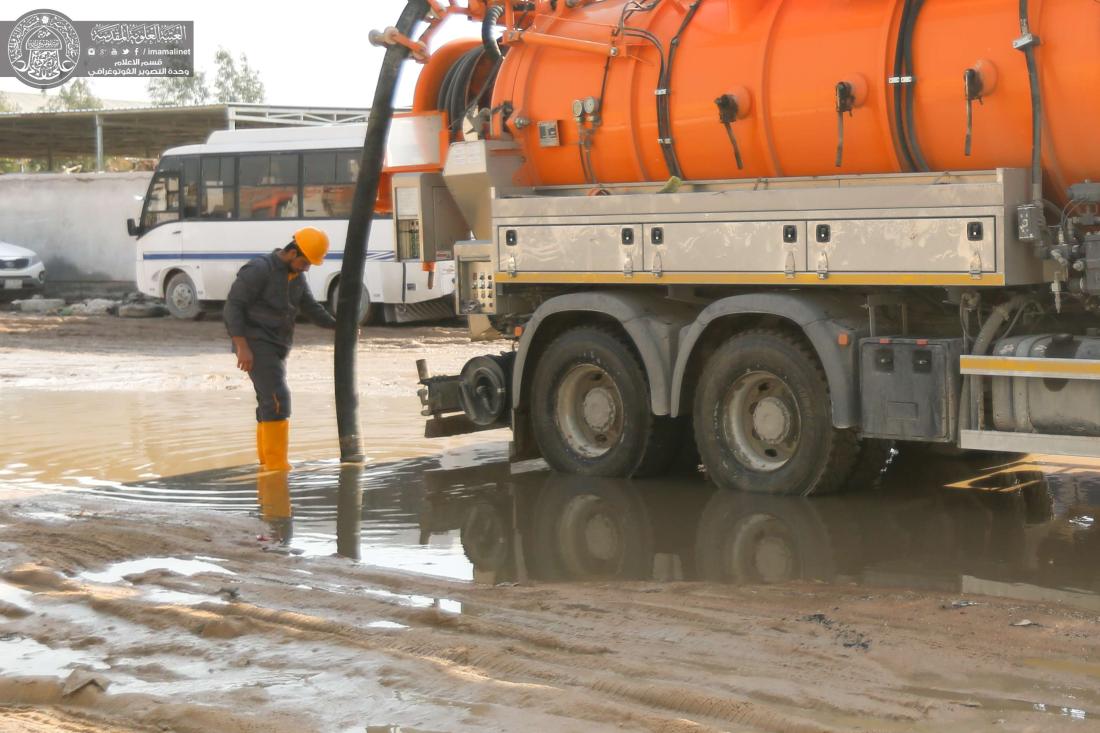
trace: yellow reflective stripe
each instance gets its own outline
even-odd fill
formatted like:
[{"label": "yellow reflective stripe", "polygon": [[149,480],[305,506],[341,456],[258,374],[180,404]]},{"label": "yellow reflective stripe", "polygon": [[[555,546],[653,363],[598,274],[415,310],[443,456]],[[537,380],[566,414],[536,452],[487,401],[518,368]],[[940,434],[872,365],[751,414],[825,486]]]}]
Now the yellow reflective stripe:
[{"label": "yellow reflective stripe", "polygon": [[963,374],[1018,376],[1032,376],[1036,377],[1051,376],[1069,378],[1079,378],[1100,379],[1100,361],[1054,358],[978,356],[960,356],[960,367]]},{"label": "yellow reflective stripe", "polygon": [[815,273],[797,273],[792,276],[779,273],[665,273],[658,275],[648,272],[637,272],[630,276],[619,273],[532,272],[521,272],[511,275],[506,272],[496,272],[495,276],[498,283],[551,284],[632,284],[753,285],[898,285],[921,286],[1004,286],[1005,277],[997,273],[987,273],[977,278],[967,274],[937,273],[830,273],[824,280]]}]

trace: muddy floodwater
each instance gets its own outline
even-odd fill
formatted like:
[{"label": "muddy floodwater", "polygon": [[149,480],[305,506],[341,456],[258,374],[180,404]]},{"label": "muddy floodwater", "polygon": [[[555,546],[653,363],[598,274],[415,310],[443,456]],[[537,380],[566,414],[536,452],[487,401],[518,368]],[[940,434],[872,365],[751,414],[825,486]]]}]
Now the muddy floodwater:
[{"label": "muddy floodwater", "polygon": [[888,465],[842,496],[808,499],[718,491],[697,471],[640,482],[555,475],[539,461],[508,464],[508,432],[496,431],[439,441],[426,441],[415,395],[415,359],[424,357],[441,373],[486,350],[449,328],[368,329],[360,357],[361,428],[367,460],[361,467],[337,462],[330,347],[323,332],[303,327],[291,364],[294,410],[290,475],[256,472],[251,390],[227,357],[218,324],[0,316],[0,731],[453,731],[515,730],[780,731],[1100,730],[1100,467],[1088,461],[1000,455],[963,456],[900,448]]}]

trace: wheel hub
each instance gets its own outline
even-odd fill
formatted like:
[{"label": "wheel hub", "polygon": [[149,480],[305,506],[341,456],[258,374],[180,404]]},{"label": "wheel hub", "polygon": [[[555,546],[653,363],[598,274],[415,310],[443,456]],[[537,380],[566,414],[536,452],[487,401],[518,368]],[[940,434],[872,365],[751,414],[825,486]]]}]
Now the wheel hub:
[{"label": "wheel hub", "polygon": [[622,439],[624,426],[623,399],[618,387],[608,373],[602,367],[592,364],[579,364],[571,369],[563,378],[557,389],[555,411],[556,422],[563,438],[576,453],[588,458],[598,457],[606,453]]},{"label": "wheel hub", "polygon": [[172,296],[173,303],[180,309],[186,309],[194,302],[194,295],[191,289],[184,285],[179,285],[173,289]]},{"label": "wheel hub", "polygon": [[594,431],[605,432],[611,427],[616,415],[615,402],[613,397],[607,389],[601,387],[593,389],[586,394],[583,400],[582,411],[583,418],[588,427]]},{"label": "wheel hub", "polygon": [[798,450],[801,433],[801,421],[798,405],[793,392],[783,379],[770,371],[759,370],[746,372],[734,381],[726,393],[724,400],[719,407],[725,440],[740,461],[753,470],[765,472],[775,471],[786,465]]},{"label": "wheel hub", "polygon": [[791,410],[783,400],[769,395],[756,404],[752,411],[752,418],[753,430],[763,442],[772,445],[782,443],[789,437],[791,426]]}]

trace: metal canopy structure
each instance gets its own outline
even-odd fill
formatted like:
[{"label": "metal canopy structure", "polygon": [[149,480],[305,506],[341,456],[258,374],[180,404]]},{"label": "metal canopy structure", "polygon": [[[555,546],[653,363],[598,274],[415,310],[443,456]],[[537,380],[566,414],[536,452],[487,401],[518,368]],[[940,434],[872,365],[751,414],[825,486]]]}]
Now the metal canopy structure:
[{"label": "metal canopy structure", "polygon": [[162,107],[0,114],[0,158],[31,158],[46,159],[51,169],[56,158],[76,156],[96,156],[98,170],[103,170],[103,159],[108,156],[155,158],[165,149],[178,145],[204,142],[210,133],[217,130],[286,126],[310,126],[366,122],[370,109],[347,108],[275,106],[260,104],[230,103],[184,107]]}]

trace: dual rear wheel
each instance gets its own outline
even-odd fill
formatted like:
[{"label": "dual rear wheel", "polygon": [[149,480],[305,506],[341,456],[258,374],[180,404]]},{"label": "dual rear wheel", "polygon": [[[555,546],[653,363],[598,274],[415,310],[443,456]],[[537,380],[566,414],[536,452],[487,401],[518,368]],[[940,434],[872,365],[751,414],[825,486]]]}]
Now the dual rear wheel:
[{"label": "dual rear wheel", "polygon": [[827,381],[815,354],[796,337],[779,330],[753,330],[729,338],[706,361],[696,387],[691,430],[683,420],[652,415],[648,382],[643,364],[631,345],[616,332],[599,327],[580,327],[563,332],[544,351],[535,370],[530,402],[533,433],[544,458],[556,470],[582,475],[630,477],[664,473],[694,444],[710,478],[721,487],[773,494],[820,494],[844,489],[861,450],[854,431],[833,428]]}]

